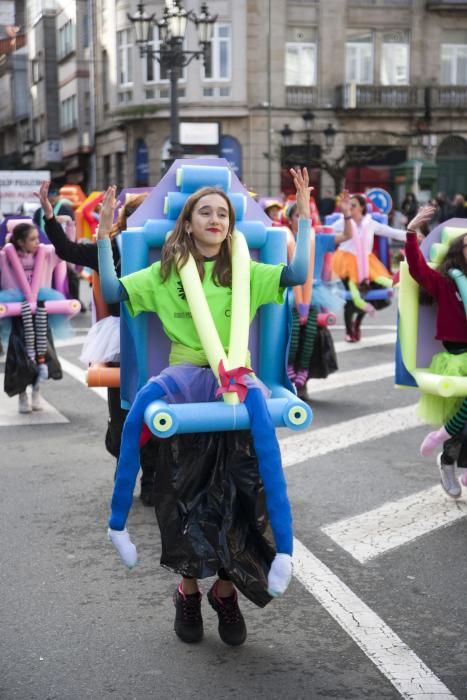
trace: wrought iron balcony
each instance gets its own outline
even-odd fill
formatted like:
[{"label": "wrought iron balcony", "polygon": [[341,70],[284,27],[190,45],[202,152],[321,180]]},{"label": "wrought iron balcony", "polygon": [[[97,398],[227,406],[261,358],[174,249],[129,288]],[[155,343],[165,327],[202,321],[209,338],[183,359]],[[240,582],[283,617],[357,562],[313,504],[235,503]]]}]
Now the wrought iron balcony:
[{"label": "wrought iron balcony", "polygon": [[430,88],[431,100],[431,109],[467,109],[467,86],[440,86]]},{"label": "wrought iron balcony", "polygon": [[286,107],[307,107],[316,106],[317,98],[317,88],[310,86],[286,86]]},{"label": "wrought iron balcony", "polygon": [[412,86],[384,86],[368,85],[346,84],[337,88],[337,108],[344,109],[418,109],[423,108],[424,102],[423,89]]},{"label": "wrought iron balcony", "polygon": [[467,12],[467,5],[465,0],[427,0],[426,5],[427,11],[433,11],[435,12],[440,11],[444,12],[448,11],[459,12]]}]

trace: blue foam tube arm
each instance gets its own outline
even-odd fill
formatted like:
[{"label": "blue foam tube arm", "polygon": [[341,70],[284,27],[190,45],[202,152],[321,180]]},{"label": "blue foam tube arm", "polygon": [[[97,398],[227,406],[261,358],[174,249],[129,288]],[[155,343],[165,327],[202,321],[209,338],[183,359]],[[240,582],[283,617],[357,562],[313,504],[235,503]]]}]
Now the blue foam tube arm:
[{"label": "blue foam tube arm", "polygon": [[[177,433],[207,432],[241,430],[250,429],[250,420],[245,404],[230,406],[222,402],[210,402],[191,404],[169,404],[162,400],[150,402],[144,413],[145,421],[151,431],[158,437],[169,437]],[[282,427],[286,426],[294,430],[300,430],[308,427],[312,419],[312,412],[309,406],[303,402],[290,392],[284,389],[284,396],[267,399],[266,404],[275,427]],[[296,417],[301,423],[295,424],[288,419],[289,414]]]},{"label": "blue foam tube arm", "polygon": [[[392,296],[394,292],[392,288],[385,288],[383,289],[374,289],[362,295],[365,301],[368,301],[386,299]],[[343,298],[347,300],[352,300],[352,296],[350,292],[346,291],[342,293]]]}]

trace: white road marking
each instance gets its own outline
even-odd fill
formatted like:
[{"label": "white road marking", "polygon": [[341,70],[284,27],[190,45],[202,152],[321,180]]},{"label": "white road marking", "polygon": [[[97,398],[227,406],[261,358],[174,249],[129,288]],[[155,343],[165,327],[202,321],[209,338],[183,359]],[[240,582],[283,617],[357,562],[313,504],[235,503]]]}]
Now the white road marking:
[{"label": "white road marking", "polygon": [[[446,687],[394,632],[329,569],[296,539],[294,549],[294,575],[328,612],[402,695],[409,700],[456,700]],[[355,444],[378,438],[419,424],[415,416],[414,405],[406,408],[383,412],[341,423],[338,432],[342,439],[337,439],[335,426],[292,436],[281,441],[281,447],[287,459],[285,466],[291,466],[307,459]],[[61,357],[63,370],[85,385],[85,371]],[[95,392],[102,398],[107,398],[105,389],[94,388]],[[301,442],[298,462],[294,445],[299,438]]]},{"label": "white road marking", "polygon": [[340,341],[333,343],[337,354],[351,351],[360,350],[372,347],[389,344],[395,344],[396,338],[396,332],[391,332],[385,334],[363,337],[362,340],[356,343],[348,343],[345,341]]},{"label": "white road marking", "polygon": [[[382,330],[390,330],[397,331],[397,324],[383,325],[372,325],[368,324],[368,325],[363,324],[362,328],[365,332],[369,331]],[[333,331],[334,330],[346,330],[345,325],[336,324],[328,328]]]},{"label": "white road marking", "polygon": [[406,407],[387,410],[363,416],[320,429],[297,433],[280,440],[281,453],[284,467],[291,467],[313,458],[363,443],[382,438],[394,433],[399,432],[422,425],[415,412],[415,404]]},{"label": "white road marking", "polygon": [[[0,393],[0,427],[15,426],[27,426],[43,424],[52,424],[69,423],[68,419],[59,412],[41,396],[41,403],[43,410],[34,412],[27,414],[20,414],[18,411],[18,396],[9,397],[2,390]],[[4,375],[0,373],[0,382],[3,387]],[[30,395],[30,388],[27,393]]]},{"label": "white road marking", "polygon": [[318,559],[297,540],[294,540],[294,575],[338,623],[406,700],[440,700],[456,698],[439,679],[394,632],[323,563]]},{"label": "white road marking", "polygon": [[307,382],[307,389],[311,400],[318,394],[364,383],[377,381],[390,377],[394,377],[395,369],[394,362],[391,362],[354,370],[346,371],[337,371],[325,379],[312,379]]},{"label": "white road marking", "polygon": [[447,526],[454,522],[467,516],[467,500],[454,500],[445,495],[440,486],[435,486],[396,501],[390,502],[368,512],[324,526],[320,529],[356,559],[362,563],[408,543],[417,538],[430,532]]},{"label": "white road marking", "polygon": [[72,363],[64,358],[60,356],[59,361],[61,365],[64,372],[65,372],[98,395],[101,399],[107,400],[107,389],[103,387],[88,387],[86,380],[86,370]]}]

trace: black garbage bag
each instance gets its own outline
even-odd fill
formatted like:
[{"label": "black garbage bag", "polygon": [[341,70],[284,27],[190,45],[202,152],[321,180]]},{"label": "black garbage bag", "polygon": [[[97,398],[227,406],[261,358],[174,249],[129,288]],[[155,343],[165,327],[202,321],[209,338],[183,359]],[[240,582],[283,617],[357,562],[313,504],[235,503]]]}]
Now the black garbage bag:
[{"label": "black garbage bag", "polygon": [[463,432],[453,436],[443,443],[442,459],[444,463],[449,464],[456,463],[459,468],[467,468],[467,431],[465,428]]},{"label": "black garbage bag", "polygon": [[319,326],[309,367],[309,377],[312,378],[324,379],[330,374],[338,370],[337,358],[334,346],[332,335],[326,327]]},{"label": "black garbage bag", "polygon": [[155,473],[155,508],[162,541],[161,565],[184,576],[204,578],[216,575],[219,569],[223,568],[240,591],[259,607],[263,607],[272,599],[267,592],[267,577],[275,552],[272,534],[269,526],[263,486],[260,480],[256,456],[249,431],[204,433],[175,436],[160,442]]},{"label": "black garbage bag", "polygon": [[25,391],[28,386],[34,383],[37,377],[37,366],[29,357],[26,351],[22,321],[20,317],[13,317],[11,320],[11,330],[8,345],[5,363],[4,386],[4,390],[7,395],[12,397]]},{"label": "black garbage bag", "polygon": [[62,369],[56,353],[52,334],[49,327],[47,333],[47,346],[46,357],[45,357],[48,368],[48,375],[49,379],[59,380],[62,379],[63,375]]},{"label": "black garbage bag", "polygon": [[[22,321],[20,317],[13,317],[11,320],[11,328],[5,364],[4,389],[8,396],[12,397],[25,391],[28,386],[34,384],[38,376],[37,365],[28,356],[24,340],[24,333]],[[47,330],[47,349],[45,358],[48,368],[48,377],[57,381],[63,377],[61,366],[58,359],[54,345],[52,335],[50,329]]]}]

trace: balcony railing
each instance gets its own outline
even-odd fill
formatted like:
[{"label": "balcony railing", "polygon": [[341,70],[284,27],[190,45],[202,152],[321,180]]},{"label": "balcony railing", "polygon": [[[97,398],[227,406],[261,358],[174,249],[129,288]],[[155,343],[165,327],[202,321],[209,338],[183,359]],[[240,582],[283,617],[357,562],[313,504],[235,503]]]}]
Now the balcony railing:
[{"label": "balcony railing", "polygon": [[466,12],[467,10],[467,6],[465,0],[427,0],[426,5],[426,9],[429,11],[449,11],[447,10]]},{"label": "balcony railing", "polygon": [[346,84],[337,88],[337,108],[344,109],[412,109],[424,108],[424,100],[423,89],[412,86],[380,86],[368,85]]},{"label": "balcony railing", "polygon": [[431,109],[467,109],[467,86],[441,86],[439,87],[433,87],[430,89],[431,99]]},{"label": "balcony railing", "polygon": [[377,110],[410,110],[467,109],[467,86],[385,86],[346,84],[337,88],[336,109]]},{"label": "balcony railing", "polygon": [[316,88],[309,86],[286,86],[286,107],[307,107],[316,106],[317,95]]}]

